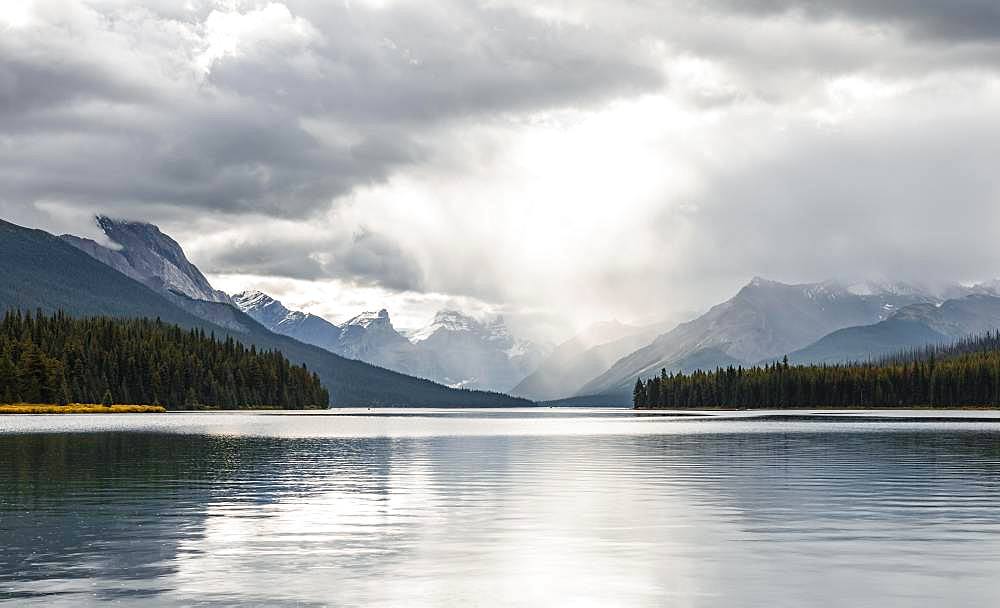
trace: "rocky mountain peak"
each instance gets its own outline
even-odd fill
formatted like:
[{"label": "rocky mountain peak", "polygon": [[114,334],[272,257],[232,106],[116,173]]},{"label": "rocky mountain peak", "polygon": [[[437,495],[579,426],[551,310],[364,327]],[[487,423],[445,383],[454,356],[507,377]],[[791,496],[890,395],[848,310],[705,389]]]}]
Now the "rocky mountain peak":
[{"label": "rocky mountain peak", "polygon": [[345,326],[358,326],[366,328],[382,327],[391,328],[392,326],[389,314],[387,310],[383,308],[376,312],[368,311],[363,312],[344,323]]},{"label": "rocky mountain peak", "polygon": [[83,239],[70,235],[63,235],[63,240],[125,274],[158,291],[176,293],[192,299],[224,303],[232,302],[226,294],[213,288],[205,276],[190,262],[179,244],[153,224],[116,219],[103,215],[95,216],[95,221],[113,244],[108,248],[89,239]]}]

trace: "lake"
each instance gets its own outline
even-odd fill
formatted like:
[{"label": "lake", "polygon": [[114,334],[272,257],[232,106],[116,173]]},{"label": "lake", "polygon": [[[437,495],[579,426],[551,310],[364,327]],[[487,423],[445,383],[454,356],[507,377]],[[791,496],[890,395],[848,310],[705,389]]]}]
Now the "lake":
[{"label": "lake", "polygon": [[1000,420],[994,412],[893,412],[880,416],[791,417],[738,414],[694,417],[612,410],[333,410],[329,414],[197,413],[98,416],[0,416],[0,602],[18,606],[75,606],[111,603],[157,606],[809,606],[891,606],[996,605],[1000,598]]}]

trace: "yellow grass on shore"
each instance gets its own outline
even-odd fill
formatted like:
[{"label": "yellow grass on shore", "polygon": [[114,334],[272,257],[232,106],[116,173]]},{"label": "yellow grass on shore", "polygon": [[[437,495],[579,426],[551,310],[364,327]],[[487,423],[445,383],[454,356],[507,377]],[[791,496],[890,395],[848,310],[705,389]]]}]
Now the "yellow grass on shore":
[{"label": "yellow grass on shore", "polygon": [[30,404],[20,403],[18,404],[0,405],[0,414],[98,414],[121,413],[158,413],[167,412],[163,406],[140,405],[118,405],[106,406],[98,404],[70,404],[66,405],[46,404]]}]

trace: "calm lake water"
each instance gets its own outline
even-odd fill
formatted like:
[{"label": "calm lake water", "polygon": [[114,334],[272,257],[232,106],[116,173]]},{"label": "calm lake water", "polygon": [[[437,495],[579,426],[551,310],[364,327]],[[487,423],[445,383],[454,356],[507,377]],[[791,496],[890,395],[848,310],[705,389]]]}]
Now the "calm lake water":
[{"label": "calm lake water", "polygon": [[110,603],[161,606],[265,605],[270,606],[984,606],[1000,604],[1000,423],[981,413],[919,413],[920,419],[819,418],[803,420],[741,416],[701,419],[605,410],[425,411],[387,412],[348,411],[334,415],[200,414],[93,416],[0,416],[0,601],[19,606],[75,606]]}]

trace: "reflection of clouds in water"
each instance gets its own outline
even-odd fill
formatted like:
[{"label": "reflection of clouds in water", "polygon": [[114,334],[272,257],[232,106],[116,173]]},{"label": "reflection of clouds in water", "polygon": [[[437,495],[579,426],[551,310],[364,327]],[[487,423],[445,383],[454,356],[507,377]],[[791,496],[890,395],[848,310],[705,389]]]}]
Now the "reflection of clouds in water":
[{"label": "reflection of clouds in water", "polygon": [[[664,574],[655,563],[638,564],[635,551],[643,552],[649,527],[676,528],[671,516],[679,501],[664,505],[654,514],[648,513],[649,502],[630,491],[631,479],[595,471],[585,449],[559,442],[555,446],[502,438],[449,438],[382,441],[369,455],[392,463],[384,470],[353,470],[363,462],[338,459],[343,453],[332,444],[318,445],[313,457],[329,469],[304,481],[299,489],[274,493],[272,503],[254,506],[222,501],[206,507],[204,536],[183,547],[172,586],[187,596],[246,597],[248,593],[263,593],[251,600],[303,599],[320,602],[336,597],[371,605],[440,605],[488,597],[491,604],[533,604],[571,601],[575,605],[605,605],[627,595],[655,598],[697,579],[684,563],[671,564]],[[263,560],[272,564],[263,571],[253,566]],[[699,532],[689,528],[679,533],[686,537]]]},{"label": "reflection of clouds in water", "polygon": [[[1000,427],[993,425],[837,423],[662,422],[645,418],[522,418],[485,414],[462,427],[462,418],[370,418],[369,436],[410,426],[429,437],[319,437],[320,431],[359,433],[364,419],[248,416],[241,431],[229,414],[217,416],[182,415],[140,420],[133,427],[226,429],[223,436],[121,434],[0,436],[0,524],[9,540],[0,572],[0,588],[22,593],[65,590],[75,594],[38,599],[48,605],[79,605],[81,598],[139,600],[149,604],[396,605],[759,605],[796,606],[821,603],[900,605],[985,604],[995,596],[994,576],[1000,554],[997,480],[1000,475]],[[490,423],[502,430],[542,425],[543,434],[481,435]],[[49,564],[35,568],[35,581],[11,573],[42,554]],[[554,429],[590,429],[605,424],[607,434],[556,434]],[[310,434],[293,438],[254,436],[267,429],[278,435]],[[67,424],[48,418],[43,425]]]}]

